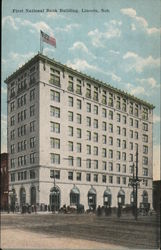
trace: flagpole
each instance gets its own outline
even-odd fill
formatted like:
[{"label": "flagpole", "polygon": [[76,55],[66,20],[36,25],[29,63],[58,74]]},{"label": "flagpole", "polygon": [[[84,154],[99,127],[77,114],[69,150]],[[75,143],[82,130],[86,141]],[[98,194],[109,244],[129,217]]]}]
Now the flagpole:
[{"label": "flagpole", "polygon": [[40,53],[44,54],[43,53],[43,43],[42,39],[41,30],[40,31]]}]

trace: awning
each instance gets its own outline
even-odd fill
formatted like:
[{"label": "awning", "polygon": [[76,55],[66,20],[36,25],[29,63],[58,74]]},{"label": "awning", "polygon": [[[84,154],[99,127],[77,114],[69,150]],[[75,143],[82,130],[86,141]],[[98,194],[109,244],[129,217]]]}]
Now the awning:
[{"label": "awning", "polygon": [[80,194],[80,193],[77,187],[73,187],[73,188],[70,193],[75,194]]},{"label": "awning", "polygon": [[91,188],[88,193],[88,195],[95,194],[96,194],[96,192],[94,188]]}]

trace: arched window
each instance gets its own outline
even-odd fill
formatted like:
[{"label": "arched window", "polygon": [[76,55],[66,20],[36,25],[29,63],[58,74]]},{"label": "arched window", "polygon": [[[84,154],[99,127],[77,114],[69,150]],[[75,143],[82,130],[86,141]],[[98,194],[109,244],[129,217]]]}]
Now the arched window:
[{"label": "arched window", "polygon": [[94,209],[95,211],[96,207],[96,191],[93,187],[89,190],[88,195],[88,204],[90,209]]},{"label": "arched window", "polygon": [[52,211],[58,211],[60,207],[60,189],[59,191],[58,187],[53,187],[50,191],[50,207]]},{"label": "arched window", "polygon": [[104,191],[103,199],[104,203],[104,206],[111,206],[112,198],[111,192],[109,188],[105,188],[107,189]]},{"label": "arched window", "polygon": [[80,193],[78,188],[77,187],[73,187],[73,188],[70,192],[70,205],[79,205],[80,201]]},{"label": "arched window", "polygon": [[143,199],[143,203],[148,203],[148,194],[146,190],[144,190],[142,195]]},{"label": "arched window", "polygon": [[26,201],[26,193],[25,188],[22,187],[20,190],[20,206],[21,206],[25,205]]},{"label": "arched window", "polygon": [[30,199],[31,205],[36,205],[36,187],[34,186],[32,186],[30,192]]},{"label": "arched window", "polygon": [[125,194],[124,190],[120,189],[119,193],[118,191],[118,197],[117,195],[118,200],[118,204],[124,205],[125,203]]}]

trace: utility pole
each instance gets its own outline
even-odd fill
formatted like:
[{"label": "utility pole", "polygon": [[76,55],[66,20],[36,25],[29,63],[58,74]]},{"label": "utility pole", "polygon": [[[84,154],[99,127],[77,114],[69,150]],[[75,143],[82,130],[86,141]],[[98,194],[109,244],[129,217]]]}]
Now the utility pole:
[{"label": "utility pole", "polygon": [[[137,220],[138,215],[137,211],[137,207],[138,193],[138,187],[140,184],[139,182],[142,180],[138,178],[138,149],[137,147],[136,154],[136,166],[133,163],[133,177],[131,178],[129,178],[129,186],[132,186],[133,188],[133,199],[135,211],[134,216],[135,216],[135,220]],[[136,167],[136,171],[135,168],[135,166]]]}]

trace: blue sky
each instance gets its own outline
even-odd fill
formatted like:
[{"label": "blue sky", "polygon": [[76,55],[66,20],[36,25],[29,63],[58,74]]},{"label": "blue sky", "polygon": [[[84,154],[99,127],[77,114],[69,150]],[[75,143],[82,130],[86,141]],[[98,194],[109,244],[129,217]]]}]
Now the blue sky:
[{"label": "blue sky", "polygon": [[[86,0],[82,1],[78,0],[73,1],[67,0],[63,1],[52,0],[48,1],[38,0],[30,1],[32,0],[5,0],[2,5],[3,9],[2,14],[2,115],[2,152],[6,150],[6,120],[7,106],[6,102],[7,94],[6,87],[3,80],[40,50],[40,29],[50,35],[55,37],[57,42],[57,49],[44,43],[44,54],[60,62],[92,76],[149,102],[155,106],[154,115],[154,129],[153,133],[154,137],[154,179],[160,179],[160,124],[160,35],[161,31],[160,22],[160,0],[137,0],[133,1],[125,0],[103,0],[105,1]],[[26,9],[32,10],[35,9],[45,11],[40,13],[30,12],[26,13]],[[60,9],[68,9],[77,10],[77,12],[60,12]],[[81,12],[87,10],[97,10],[97,12]],[[58,12],[47,12],[46,9],[55,10]],[[13,12],[13,9],[18,10],[24,12]]]}]

